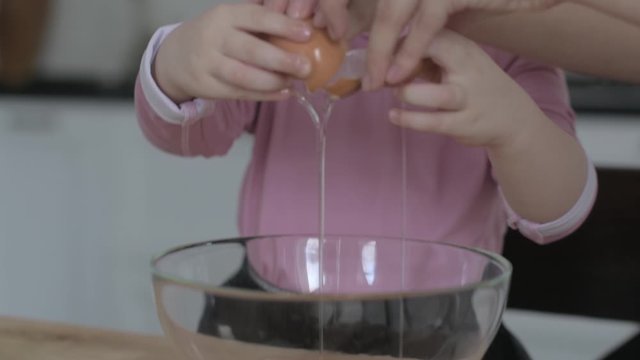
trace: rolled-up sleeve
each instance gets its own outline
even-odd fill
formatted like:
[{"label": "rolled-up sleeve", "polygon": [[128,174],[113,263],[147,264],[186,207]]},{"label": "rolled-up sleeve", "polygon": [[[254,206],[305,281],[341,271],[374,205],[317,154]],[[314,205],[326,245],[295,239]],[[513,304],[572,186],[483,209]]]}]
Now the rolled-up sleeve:
[{"label": "rolled-up sleeve", "polygon": [[163,41],[179,24],[164,26],[157,30],[151,39],[141,61],[140,68],[135,87],[135,104],[137,118],[141,129],[146,138],[154,145],[162,150],[175,155],[191,157],[200,156],[208,157],[225,155],[239,136],[250,127],[256,117],[257,103],[248,101],[217,100],[209,99],[195,99],[180,104],[176,104],[164,94],[157,84],[152,74],[152,65],[159,48]]},{"label": "rolled-up sleeve", "polygon": [[[524,89],[546,115],[551,120],[564,131],[575,138],[576,134],[575,127],[576,115],[571,106],[568,87],[565,79],[564,72],[557,68],[524,58],[513,56],[505,68],[507,73]],[[588,217],[591,212],[597,196],[598,184],[596,169],[592,162],[588,160],[587,173],[587,180],[581,195],[572,208],[558,219],[547,223],[535,223],[522,218],[510,207],[504,196],[502,198],[507,213],[509,226],[520,231],[523,235],[539,244],[547,244],[568,236],[580,227]]]},{"label": "rolled-up sleeve", "polygon": [[589,164],[586,184],[580,197],[571,209],[559,218],[553,221],[545,223],[538,223],[529,221],[519,216],[509,205],[503,195],[502,197],[508,216],[508,223],[511,228],[519,230],[523,235],[535,242],[541,244],[547,244],[561,239],[569,235],[578,229],[588,217],[596,200],[598,183],[595,168],[592,164]]}]

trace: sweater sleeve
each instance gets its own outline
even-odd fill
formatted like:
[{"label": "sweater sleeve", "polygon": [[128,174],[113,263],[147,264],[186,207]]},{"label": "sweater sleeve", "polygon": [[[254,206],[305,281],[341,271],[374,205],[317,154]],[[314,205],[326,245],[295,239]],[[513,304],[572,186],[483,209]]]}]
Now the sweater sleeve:
[{"label": "sweater sleeve", "polygon": [[152,65],[158,50],[163,41],[178,25],[174,24],[158,29],[151,39],[142,59],[135,87],[135,103],[137,119],[141,129],[146,138],[154,145],[163,151],[180,156],[193,157],[199,156],[208,157],[225,155],[238,137],[253,126],[259,106],[257,102],[225,100],[196,99],[179,104],[175,104],[161,90],[152,75]]},{"label": "sweater sleeve", "polygon": [[[572,136],[576,137],[575,126],[576,116],[571,106],[568,89],[563,72],[557,68],[519,57],[513,57],[506,69],[507,73],[525,90],[552,122]],[[589,161],[587,168],[587,179],[586,184],[581,195],[572,208],[558,219],[547,223],[535,223],[522,218],[510,207],[504,196],[502,198],[507,213],[509,226],[520,231],[523,235],[540,244],[547,244],[565,237],[569,235],[580,227],[590,214],[597,195],[598,181],[594,165]]]}]

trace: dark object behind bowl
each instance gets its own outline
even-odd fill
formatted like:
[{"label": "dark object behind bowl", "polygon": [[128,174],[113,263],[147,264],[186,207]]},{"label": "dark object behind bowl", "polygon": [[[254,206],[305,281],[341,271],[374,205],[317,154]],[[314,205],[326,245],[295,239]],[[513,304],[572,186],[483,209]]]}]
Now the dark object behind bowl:
[{"label": "dark object behind bowl", "polygon": [[[506,238],[504,255],[513,263],[514,270],[508,307],[530,310],[629,321],[640,323],[640,170],[626,170],[598,169],[599,185],[599,195],[591,215],[582,228],[564,240],[547,246],[537,246],[512,230]],[[640,359],[640,333],[634,338],[605,360]]]}]

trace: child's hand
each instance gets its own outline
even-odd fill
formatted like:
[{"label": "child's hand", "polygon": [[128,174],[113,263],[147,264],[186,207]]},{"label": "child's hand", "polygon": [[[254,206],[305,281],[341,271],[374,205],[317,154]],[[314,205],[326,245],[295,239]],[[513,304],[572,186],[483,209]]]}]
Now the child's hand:
[{"label": "child's hand", "polygon": [[443,70],[442,83],[414,83],[401,87],[398,91],[399,97],[406,103],[420,107],[426,107],[425,111],[413,111],[393,109],[390,114],[391,121],[398,125],[417,130],[448,135],[466,145],[492,147],[500,147],[516,141],[541,119],[541,111],[525,91],[506,74],[499,67],[481,48],[471,41],[455,33],[444,30],[436,36],[426,55],[434,60]]},{"label": "child's hand", "polygon": [[285,52],[260,38],[261,34],[275,35],[295,41],[303,42],[309,40],[311,29],[305,23],[255,4],[242,4],[238,5],[218,5],[194,19],[182,24],[167,37],[160,48],[156,58],[153,73],[158,84],[164,93],[177,103],[198,97],[212,99],[226,98],[260,100],[280,100],[287,97],[288,76],[301,77],[308,75],[311,65],[305,57]]},{"label": "child's hand", "polygon": [[305,19],[310,17],[316,8],[317,2],[319,0],[252,0],[253,3],[260,4],[275,11],[285,14],[293,18],[300,19]]}]

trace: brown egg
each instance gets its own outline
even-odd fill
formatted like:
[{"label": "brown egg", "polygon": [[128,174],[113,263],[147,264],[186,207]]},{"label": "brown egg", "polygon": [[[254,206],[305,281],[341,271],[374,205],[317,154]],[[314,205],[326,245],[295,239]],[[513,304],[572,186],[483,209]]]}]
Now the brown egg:
[{"label": "brown egg", "polygon": [[[362,84],[360,79],[342,78],[329,85],[327,85],[323,88],[334,98],[344,98],[349,96],[360,90]],[[430,59],[423,59],[409,77],[406,83],[410,82],[416,79],[421,79],[433,82],[440,82],[442,75],[441,68],[434,62]]]},{"label": "brown egg", "polygon": [[313,28],[311,37],[309,41],[305,43],[300,43],[277,37],[272,37],[268,40],[276,46],[288,52],[306,56],[311,62],[311,72],[304,80],[308,91],[313,92],[324,87],[338,71],[345,57],[347,49],[346,43],[331,40],[326,31]]},{"label": "brown egg", "polygon": [[[322,88],[327,91],[331,97],[338,99],[347,97],[360,90],[362,84],[361,79],[343,78],[326,85]],[[408,78],[408,80],[404,83],[408,83],[417,79],[421,79],[433,82],[441,82],[442,73],[441,68],[434,62],[430,59],[423,59],[418,65]]]}]

